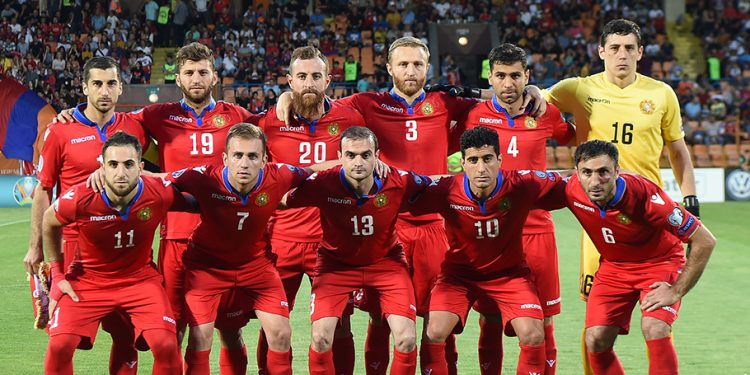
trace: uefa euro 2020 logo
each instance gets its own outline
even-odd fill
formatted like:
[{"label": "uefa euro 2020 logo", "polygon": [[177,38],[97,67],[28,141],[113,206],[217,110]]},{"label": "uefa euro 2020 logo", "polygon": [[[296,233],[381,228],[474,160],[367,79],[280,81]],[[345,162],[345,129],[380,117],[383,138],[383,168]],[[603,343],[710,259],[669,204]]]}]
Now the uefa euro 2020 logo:
[{"label": "uefa euro 2020 logo", "polygon": [[33,198],[33,193],[38,181],[35,177],[31,176],[24,176],[17,181],[14,185],[13,190],[13,196],[17,204],[22,207],[31,205]]}]

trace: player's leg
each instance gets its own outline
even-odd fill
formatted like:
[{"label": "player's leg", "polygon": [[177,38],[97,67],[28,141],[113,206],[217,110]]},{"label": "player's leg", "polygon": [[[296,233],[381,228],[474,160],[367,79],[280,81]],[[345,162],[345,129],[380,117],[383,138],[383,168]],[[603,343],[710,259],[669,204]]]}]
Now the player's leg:
[{"label": "player's leg", "polygon": [[380,297],[377,291],[373,289],[364,290],[358,291],[359,300],[357,305],[360,309],[369,313],[369,317],[364,356],[365,360],[365,369],[367,375],[384,375],[387,371],[390,360],[390,343],[391,331],[389,326],[384,318],[378,302]]},{"label": "player's leg", "polygon": [[154,362],[152,370],[152,374],[163,375],[179,375],[182,371],[182,366],[179,349],[177,343],[176,336],[174,330],[160,329],[149,329],[142,332],[143,337],[148,344],[152,352],[154,358]]},{"label": "player's leg", "polygon": [[[316,318],[312,323],[311,345],[309,351],[309,373],[312,375],[335,375],[332,351],[331,351],[334,332],[339,321],[339,317],[329,317]],[[314,302],[311,299],[311,304]]]},{"label": "player's leg", "polygon": [[220,375],[237,375],[246,374],[248,361],[247,350],[242,335],[242,329],[218,329],[221,344],[219,361],[220,371]]},{"label": "player's leg", "polygon": [[422,372],[434,375],[448,375],[448,366],[445,354],[445,342],[448,336],[452,335],[455,327],[461,320],[459,316],[453,312],[447,311],[430,311],[426,322],[427,328],[425,334],[422,339],[420,353],[420,364]]},{"label": "player's leg", "polygon": [[480,367],[480,371],[482,375],[487,375],[500,374],[502,370],[503,354],[503,321],[499,312],[496,314],[480,314],[479,321],[480,333],[478,341],[478,355]]},{"label": "player's leg", "polygon": [[268,341],[267,368],[268,374],[272,375],[277,374],[291,374],[291,353],[290,349],[291,341],[291,328],[289,322],[288,314],[285,316],[256,309],[255,312]]},{"label": "player's leg", "polygon": [[187,316],[185,300],[185,279],[183,259],[183,255],[187,247],[188,240],[181,240],[161,239],[159,244],[158,259],[158,268],[163,277],[164,288],[169,299],[172,310],[176,320],[178,346],[182,347],[183,340],[187,325]]},{"label": "player's leg", "polygon": [[355,352],[353,335],[351,329],[351,316],[353,313],[352,303],[347,303],[346,311],[342,315],[340,322],[335,329],[332,348],[333,354],[334,365],[337,375],[350,375],[354,373],[355,357]]},{"label": "player's leg", "polygon": [[187,318],[190,327],[187,348],[185,352],[185,374],[210,374],[210,366],[209,359],[215,325],[221,300],[231,293],[238,272],[226,272],[216,269],[203,268],[199,265],[186,263],[185,276],[185,299]]},{"label": "player's leg", "polygon": [[135,341],[135,336],[134,327],[127,316],[118,311],[107,315],[102,321],[101,325],[103,330],[109,333],[112,338],[109,367],[110,374],[123,375],[133,375],[137,374],[137,368],[138,354],[134,345]]},{"label": "player's leg", "polygon": [[44,371],[45,375],[73,375],[73,358],[75,350],[81,340],[81,336],[73,334],[60,334],[58,335],[50,336],[45,356],[44,367]]},{"label": "player's leg", "polygon": [[[600,255],[595,246],[585,231],[582,231],[581,244],[581,253],[579,283],[579,297],[586,303],[594,281],[594,276],[598,268]],[[584,375],[593,375],[593,371],[589,362],[588,351],[586,347],[586,328],[584,327],[582,331],[581,340],[582,365]]]},{"label": "player's leg", "polygon": [[210,366],[209,357],[213,341],[214,321],[209,322],[197,325],[190,325],[187,348],[185,354],[185,374],[190,375],[205,375],[210,374]]},{"label": "player's leg", "polygon": [[519,340],[520,351],[517,370],[517,374],[539,373],[543,373],[545,369],[544,330],[543,319],[537,319],[529,317],[519,317],[509,321]]},{"label": "player's leg", "polygon": [[608,375],[614,375],[625,374],[624,370],[618,358],[613,349],[613,346],[621,327],[613,326],[592,326],[586,328],[585,335],[585,339],[588,359],[593,373],[597,375],[605,374]]},{"label": "player's leg", "polygon": [[417,367],[416,336],[416,325],[413,317],[408,317],[392,314],[387,317],[388,324],[393,334],[394,344],[394,357],[390,373],[396,375],[403,374],[407,375],[415,373]]},{"label": "player's leg", "polygon": [[[642,311],[641,327],[647,346],[649,361],[649,374],[678,374],[677,356],[672,339],[672,326],[676,320],[681,304],[681,300],[672,305],[663,307],[652,312]],[[655,282],[662,281],[674,284],[679,276],[678,270],[667,267],[663,270],[653,270],[640,280],[637,287],[641,290],[639,298],[642,301],[646,294],[652,290],[650,286]]]}]

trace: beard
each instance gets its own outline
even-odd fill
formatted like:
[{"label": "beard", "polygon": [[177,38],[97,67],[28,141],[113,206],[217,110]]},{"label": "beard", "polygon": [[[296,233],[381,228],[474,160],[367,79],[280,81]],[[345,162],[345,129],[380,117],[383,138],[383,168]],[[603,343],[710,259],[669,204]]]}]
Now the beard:
[{"label": "beard", "polygon": [[112,110],[116,103],[114,101],[110,99],[110,101],[101,102],[97,101],[91,103],[92,107],[102,114],[106,113],[111,110]]},{"label": "beard", "polygon": [[185,98],[191,102],[197,104],[202,104],[208,101],[210,97],[214,87],[214,85],[210,85],[204,89],[202,93],[196,94],[192,93],[190,89],[181,85],[180,88]]},{"label": "beard", "polygon": [[426,81],[426,76],[421,79],[417,79],[416,83],[411,82],[407,83],[405,80],[398,78],[394,76],[394,86],[402,93],[406,96],[410,97],[416,94],[421,90],[422,90],[424,86]]},{"label": "beard", "polygon": [[107,186],[113,194],[119,197],[124,197],[131,193],[136,187],[139,181],[136,179],[128,185],[126,187],[122,188],[117,187],[113,182],[105,181]]},{"label": "beard", "polygon": [[522,92],[516,92],[510,93],[513,95],[507,96],[506,97],[507,92],[502,92],[501,95],[498,95],[498,98],[503,102],[507,104],[512,104],[516,102],[521,98],[522,94]]},{"label": "beard", "polygon": [[[323,102],[325,97],[323,92],[312,89],[308,89],[301,92],[293,92],[292,103],[294,109],[297,114],[307,119],[319,117],[321,114],[321,105]],[[314,95],[307,95],[312,94]]]}]

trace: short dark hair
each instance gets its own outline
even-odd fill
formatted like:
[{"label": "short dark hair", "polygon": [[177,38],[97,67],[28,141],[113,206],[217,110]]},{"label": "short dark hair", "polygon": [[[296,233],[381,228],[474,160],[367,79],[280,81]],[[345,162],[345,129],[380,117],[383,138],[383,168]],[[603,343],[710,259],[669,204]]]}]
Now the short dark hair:
[{"label": "short dark hair", "polygon": [[487,127],[482,126],[478,126],[463,133],[460,138],[460,145],[462,157],[465,156],[465,151],[470,148],[480,148],[484,146],[492,146],[496,154],[500,155],[499,137],[496,131]]},{"label": "short dark hair", "polygon": [[118,147],[129,146],[134,148],[137,153],[139,162],[141,160],[142,152],[142,147],[140,141],[134,136],[123,131],[117,131],[106,140],[102,148],[102,159],[106,151],[110,147]]},{"label": "short dark hair", "polygon": [[83,68],[83,76],[84,82],[88,82],[90,75],[90,71],[93,69],[99,69],[104,70],[112,68],[116,69],[116,78],[119,83],[120,79],[120,67],[118,63],[112,58],[107,56],[96,56],[98,57],[93,57],[87,60]]},{"label": "short dark hair", "polygon": [[600,46],[604,47],[607,41],[607,39],[610,35],[615,34],[625,36],[625,35],[634,34],[636,38],[638,47],[642,46],[641,30],[637,24],[627,19],[616,19],[609,22],[604,26],[600,40]]},{"label": "short dark hair", "polygon": [[188,60],[196,62],[208,59],[210,68],[213,72],[215,61],[213,51],[205,45],[198,42],[193,42],[187,45],[186,45],[179,49],[176,55],[176,70],[179,72],[183,64]]},{"label": "short dark hair", "polygon": [[519,61],[522,65],[522,69],[527,70],[527,55],[524,49],[510,43],[504,43],[495,47],[491,50],[488,57],[491,71],[493,70],[495,64],[508,65],[512,65]]},{"label": "short dark hair", "polygon": [[260,139],[262,143],[263,153],[266,154],[266,148],[267,138],[265,134],[261,128],[255,125],[248,123],[237,123],[231,127],[228,133],[226,140],[225,146],[225,150],[228,151],[229,142],[233,138],[237,138],[249,140],[254,139]]},{"label": "short dark hair", "polygon": [[617,167],[619,163],[619,151],[613,143],[600,140],[592,140],[583,143],[577,147],[574,156],[574,161],[576,168],[581,161],[586,161],[600,156],[607,155],[613,160]]},{"label": "short dark hair", "polygon": [[340,139],[339,148],[341,151],[344,138],[345,139],[356,140],[369,140],[373,143],[375,152],[378,150],[378,140],[375,134],[369,129],[365,127],[359,126],[355,126],[347,129],[341,134]]}]

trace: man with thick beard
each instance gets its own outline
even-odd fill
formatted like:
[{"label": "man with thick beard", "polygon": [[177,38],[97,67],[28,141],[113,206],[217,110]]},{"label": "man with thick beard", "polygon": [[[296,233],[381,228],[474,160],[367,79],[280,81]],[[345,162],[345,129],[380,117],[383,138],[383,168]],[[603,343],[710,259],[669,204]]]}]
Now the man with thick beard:
[{"label": "man with thick beard", "polygon": [[[268,136],[269,161],[305,167],[331,160],[338,160],[337,153],[340,133],[353,126],[364,126],[364,121],[359,113],[351,107],[335,104],[324,95],[330,81],[328,61],[324,55],[313,46],[296,48],[292,54],[287,77],[292,90],[293,102],[296,114],[292,122],[287,125],[276,118],[274,106],[260,122],[260,126]],[[290,312],[294,306],[295,298],[305,274],[312,279],[318,250],[323,236],[318,208],[314,207],[301,208],[277,211],[269,224],[272,251],[277,255],[276,266],[283,281]],[[349,325],[349,313],[344,315],[333,341],[333,357],[337,374],[352,374],[354,365],[354,344]],[[266,374],[267,338],[261,330],[257,355],[259,371]]]}]

